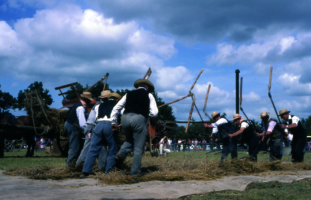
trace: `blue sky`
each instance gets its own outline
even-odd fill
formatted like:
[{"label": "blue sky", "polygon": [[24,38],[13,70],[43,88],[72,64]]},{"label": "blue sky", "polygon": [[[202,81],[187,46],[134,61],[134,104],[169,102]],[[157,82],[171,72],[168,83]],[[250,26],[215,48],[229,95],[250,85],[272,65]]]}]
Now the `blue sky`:
[{"label": "blue sky", "polygon": [[[204,71],[193,90],[199,110],[202,111],[208,83],[212,85],[207,107],[208,112],[218,111],[227,113],[230,120],[235,112],[235,70],[239,69],[243,78],[243,107],[249,117],[258,119],[259,112],[266,111],[275,116],[268,94],[269,69],[273,65],[272,96],[278,110],[286,108],[299,117],[307,117],[311,115],[311,69],[310,65],[311,57],[311,28],[309,24],[311,20],[310,1],[271,1],[267,0],[257,1],[221,1],[215,0],[207,1],[173,0],[167,1],[149,0],[133,0],[129,1],[117,0],[60,1],[54,0],[5,0],[0,2],[0,88],[16,97],[19,90],[23,90],[35,81],[42,81],[45,88],[49,89],[54,101],[51,107],[60,108],[62,99],[54,89],[57,86],[75,82],[92,84],[109,71],[109,84],[112,89],[132,88],[134,81],[143,76],[150,66],[153,71],[150,79],[159,95],[166,102],[185,96],[200,70]],[[178,120],[187,120],[192,100],[188,99],[172,105],[174,114]],[[200,120],[196,112],[193,117]]]}]

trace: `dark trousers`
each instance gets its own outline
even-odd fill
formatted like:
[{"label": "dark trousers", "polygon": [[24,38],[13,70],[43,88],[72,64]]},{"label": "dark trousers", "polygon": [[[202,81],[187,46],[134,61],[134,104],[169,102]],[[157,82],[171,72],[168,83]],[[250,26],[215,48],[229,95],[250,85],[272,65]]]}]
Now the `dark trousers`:
[{"label": "dark trousers", "polygon": [[232,159],[237,158],[237,138],[235,137],[231,138],[227,138],[223,139],[223,147],[221,159],[221,162],[225,160],[227,157],[229,153],[231,153],[231,157]]},{"label": "dark trousers", "polygon": [[292,162],[303,162],[304,156],[304,149],[306,142],[306,137],[295,138],[295,135],[292,141],[291,148],[292,146]]},{"label": "dark trousers", "polygon": [[65,129],[69,134],[69,154],[67,160],[67,164],[69,164],[77,159],[79,155],[83,145],[83,141],[82,136],[79,132],[78,128],[75,126],[67,122],[65,122]]},{"label": "dark trousers", "polygon": [[117,144],[116,144],[113,136],[113,132],[111,128],[111,122],[105,121],[102,121],[98,122],[92,133],[92,138],[90,147],[86,157],[84,166],[82,172],[91,173],[93,167],[95,163],[96,157],[99,155],[100,151],[107,150],[104,148],[102,148],[107,142],[109,150],[106,167],[106,171],[104,172],[109,173],[114,167],[115,157],[117,153],[118,149]]},{"label": "dark trousers", "polygon": [[270,161],[281,160],[282,158],[282,148],[283,144],[282,139],[282,135],[280,136],[275,139],[271,139],[269,144],[270,148]]},{"label": "dark trousers", "polygon": [[260,143],[259,139],[255,134],[251,139],[248,144],[249,150],[249,159],[252,161],[256,161],[257,163],[257,158],[258,150]]}]

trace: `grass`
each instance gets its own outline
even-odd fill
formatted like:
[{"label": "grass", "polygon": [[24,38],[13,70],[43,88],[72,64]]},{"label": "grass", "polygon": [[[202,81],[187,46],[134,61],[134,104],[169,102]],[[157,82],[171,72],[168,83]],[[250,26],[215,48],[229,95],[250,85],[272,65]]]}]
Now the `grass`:
[{"label": "grass", "polygon": [[[125,162],[122,170],[117,170],[107,175],[98,170],[96,165],[93,169],[94,174],[90,176],[99,180],[104,183],[113,185],[118,184],[128,184],[156,180],[166,181],[189,180],[205,180],[205,181],[218,179],[227,176],[252,175],[260,175],[264,172],[269,172],[282,171],[276,173],[283,174],[287,174],[292,171],[305,170],[311,170],[311,153],[305,154],[305,162],[298,164],[290,164],[291,156],[284,156],[282,162],[269,162],[269,154],[264,154],[260,153],[258,156],[258,163],[251,162],[245,159],[241,160],[229,160],[221,164],[219,161],[221,153],[214,153],[206,154],[206,152],[200,151],[198,152],[173,152],[167,156],[159,157],[152,157],[148,154],[142,158],[142,177],[130,177],[129,175],[132,162],[132,157],[128,157]],[[35,179],[55,179],[78,178],[81,172],[71,169],[65,169],[65,158],[51,156],[42,151],[37,151],[34,158],[23,158],[24,152],[19,152],[5,153],[5,158],[0,160],[0,169],[6,171],[5,175],[20,175]],[[239,152],[239,158],[247,156],[246,152]]]},{"label": "grass", "polygon": [[246,199],[259,200],[263,199],[268,200],[272,199],[285,200],[307,200],[311,199],[311,193],[310,195],[311,185],[311,179],[305,179],[291,183],[270,182],[264,183],[258,182],[250,183],[244,191],[236,191],[230,190],[214,192],[196,195],[192,195],[179,198],[179,200],[203,200],[207,199],[214,200],[224,200],[228,199],[235,200]]}]

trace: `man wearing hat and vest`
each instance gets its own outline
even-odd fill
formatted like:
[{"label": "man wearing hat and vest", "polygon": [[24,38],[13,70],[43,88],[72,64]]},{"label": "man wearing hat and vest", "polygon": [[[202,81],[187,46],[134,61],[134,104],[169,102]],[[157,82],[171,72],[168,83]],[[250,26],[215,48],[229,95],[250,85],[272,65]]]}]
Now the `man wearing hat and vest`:
[{"label": "man wearing hat and vest", "polygon": [[226,159],[230,151],[231,155],[231,157],[232,159],[237,158],[237,137],[229,137],[229,135],[234,133],[235,132],[233,127],[231,123],[226,119],[225,118],[221,118],[220,114],[216,111],[211,114],[211,115],[214,120],[216,122],[210,125],[207,125],[205,122],[204,126],[209,128],[213,128],[212,134],[215,134],[219,132],[223,142],[223,147],[221,159],[221,162],[225,160],[223,159]]},{"label": "man wearing hat and vest", "polygon": [[270,161],[279,160],[283,159],[282,158],[282,153],[283,143],[282,138],[284,134],[283,130],[278,122],[274,119],[270,117],[270,113],[263,111],[265,112],[261,112],[260,116],[258,117],[262,119],[262,121],[263,133],[256,133],[257,137],[263,137],[262,142],[266,136],[270,136],[269,147],[270,145]]},{"label": "man wearing hat and vest", "polygon": [[279,111],[280,118],[281,117],[287,124],[288,125],[281,124],[281,128],[285,129],[285,134],[288,135],[290,131],[293,135],[293,137],[291,145],[292,149],[292,162],[303,162],[304,156],[304,151],[303,151],[307,140],[306,137],[306,133],[302,125],[300,120],[297,116],[291,115],[289,115],[290,111],[285,110],[287,109],[283,109]]},{"label": "man wearing hat and vest", "polygon": [[100,97],[103,101],[102,103],[96,106],[94,110],[96,114],[96,121],[97,123],[95,127],[92,132],[91,144],[86,157],[84,166],[80,177],[83,178],[91,173],[93,166],[94,166],[96,157],[99,155],[100,151],[104,151],[103,154],[107,154],[107,149],[103,148],[107,143],[109,150],[108,157],[105,172],[108,173],[114,168],[115,161],[115,157],[118,150],[117,144],[116,144],[114,139],[113,134],[111,123],[112,119],[111,118],[111,112],[116,104],[116,101],[110,101],[109,98],[111,92],[108,89],[102,92]]},{"label": "man wearing hat and vest", "polygon": [[254,131],[253,127],[251,127],[249,123],[245,120],[238,114],[234,114],[233,116],[233,120],[235,124],[237,124],[240,128],[239,130],[232,134],[229,134],[230,139],[231,138],[239,135],[242,134],[242,138],[247,142],[249,149],[249,160],[258,162],[257,161],[258,148],[260,143],[260,142]]},{"label": "man wearing hat and vest", "polygon": [[86,109],[85,109],[87,104],[91,104],[89,103],[94,100],[90,92],[82,92],[84,93],[80,95],[80,102],[76,103],[70,110],[68,115],[64,126],[66,131],[68,132],[69,138],[69,154],[67,160],[67,165],[71,164],[78,158],[80,150],[81,150],[82,146],[82,136],[80,133],[81,129],[83,132],[86,127]]},{"label": "man wearing hat and vest", "polygon": [[[96,115],[95,108],[100,104],[103,102],[103,96],[102,96],[104,91],[102,91],[101,94],[101,96],[97,97],[101,100],[95,104],[92,109],[90,113],[86,123],[87,125],[84,132],[85,138],[85,142],[82,150],[76,164],[76,168],[77,168],[84,162],[91,143],[91,135],[92,131],[96,124]],[[103,169],[106,167],[107,155],[107,149],[100,151],[99,156],[98,165],[99,169]],[[109,101],[110,100],[118,101],[121,97],[119,94],[115,93],[110,93]],[[117,144],[118,142],[117,134],[116,136],[114,132],[114,137]],[[101,148],[106,148],[106,145],[105,145]]]},{"label": "man wearing hat and vest", "polygon": [[139,79],[134,83],[134,87],[138,89],[131,91],[124,95],[123,97],[114,108],[112,112],[113,126],[115,129],[117,126],[117,120],[118,114],[122,108],[125,108],[124,112],[121,119],[123,129],[126,139],[116,157],[116,163],[119,167],[122,164],[128,153],[132,150],[134,150],[133,163],[131,169],[131,177],[140,174],[141,170],[141,166],[142,154],[143,154],[146,141],[146,138],[148,134],[147,125],[147,121],[148,117],[155,117],[158,115],[158,111],[155,99],[151,93],[154,91],[154,87],[152,83],[145,79]]}]

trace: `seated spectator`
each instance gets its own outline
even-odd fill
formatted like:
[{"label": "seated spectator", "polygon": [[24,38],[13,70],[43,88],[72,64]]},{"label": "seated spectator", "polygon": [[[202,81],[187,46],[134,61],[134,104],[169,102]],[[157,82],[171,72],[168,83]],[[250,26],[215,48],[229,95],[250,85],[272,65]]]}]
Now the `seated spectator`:
[{"label": "seated spectator", "polygon": [[159,144],[160,150],[160,156],[162,156],[164,150],[164,154],[166,157],[166,154],[171,152],[169,148],[170,148],[170,146],[168,140],[166,136],[165,136],[160,140]]}]

